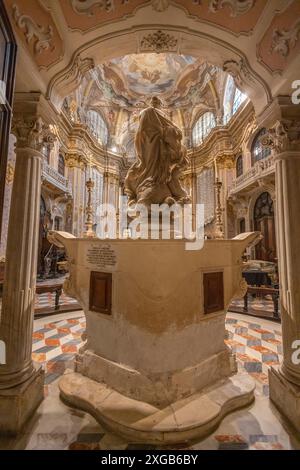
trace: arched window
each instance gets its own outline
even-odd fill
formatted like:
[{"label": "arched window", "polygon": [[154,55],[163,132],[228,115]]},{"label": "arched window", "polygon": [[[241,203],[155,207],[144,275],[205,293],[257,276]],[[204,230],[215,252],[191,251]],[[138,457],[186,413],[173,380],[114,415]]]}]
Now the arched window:
[{"label": "arched window", "polygon": [[266,129],[262,128],[256,135],[253,141],[251,149],[251,153],[252,165],[253,165],[258,161],[263,159],[267,157],[271,154],[271,149],[268,147],[264,147],[261,142],[261,137],[266,133]]},{"label": "arched window", "polygon": [[243,174],[243,156],[241,155],[237,158],[236,163],[236,176],[237,178]]},{"label": "arched window", "polygon": [[235,91],[232,108],[232,115],[235,114],[235,113],[244,101],[246,100],[247,96],[247,95],[243,93],[237,88],[236,87]]},{"label": "arched window", "polygon": [[228,75],[225,88],[223,103],[223,109],[224,115],[223,120],[224,124],[227,124],[243,102],[246,100],[247,96],[243,93],[236,87],[232,76]]},{"label": "arched window", "polygon": [[63,177],[65,174],[65,163],[63,155],[59,154],[58,161],[58,173],[62,175]]},{"label": "arched window", "polygon": [[193,145],[197,146],[198,145],[202,143],[204,139],[211,131],[216,125],[216,123],[214,115],[212,112],[207,112],[201,116],[196,122],[193,128],[192,133]]},{"label": "arched window", "polygon": [[99,142],[99,143],[103,145],[107,145],[108,139],[108,129],[106,124],[104,120],[101,115],[97,112],[93,110],[89,110],[87,113],[86,118],[86,123],[87,125],[90,129],[92,133],[96,138]]}]

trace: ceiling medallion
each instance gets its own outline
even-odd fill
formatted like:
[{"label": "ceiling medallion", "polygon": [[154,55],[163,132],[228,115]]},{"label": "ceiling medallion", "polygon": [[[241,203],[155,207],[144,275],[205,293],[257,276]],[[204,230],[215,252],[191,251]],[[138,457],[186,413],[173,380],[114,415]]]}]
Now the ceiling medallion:
[{"label": "ceiling medallion", "polygon": [[33,48],[35,54],[39,54],[46,50],[54,51],[55,46],[50,44],[53,37],[53,29],[51,25],[46,26],[42,26],[36,23],[30,16],[26,15],[22,15],[19,11],[18,7],[15,3],[12,7],[13,11],[13,17],[17,26],[22,30],[25,29],[24,34],[27,42],[29,45],[33,39],[34,46]]},{"label": "ceiling medallion", "polygon": [[140,44],[140,51],[150,51],[159,53],[160,52],[173,52],[177,50],[178,39],[171,35],[162,31],[163,30],[158,30],[157,32],[148,34],[148,35],[143,37]]}]

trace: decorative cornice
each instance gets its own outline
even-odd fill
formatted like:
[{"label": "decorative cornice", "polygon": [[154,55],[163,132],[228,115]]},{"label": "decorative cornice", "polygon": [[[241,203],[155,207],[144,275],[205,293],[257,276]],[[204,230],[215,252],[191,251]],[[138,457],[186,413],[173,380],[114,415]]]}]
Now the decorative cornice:
[{"label": "decorative cornice", "polygon": [[141,39],[140,46],[140,51],[159,52],[177,52],[178,39],[176,37],[161,30],[159,30],[154,33],[150,33],[145,36]]},{"label": "decorative cornice", "polygon": [[231,17],[235,17],[240,16],[247,13],[254,5],[255,4],[255,0],[210,0],[209,10],[214,13],[223,8],[227,6],[229,6],[231,10],[231,14],[230,15]]},{"label": "decorative cornice", "polygon": [[18,28],[25,30],[24,33],[27,43],[30,44],[33,40],[33,50],[35,54],[41,54],[43,51],[48,50],[54,51],[55,46],[50,44],[53,38],[53,29],[51,25],[46,26],[42,26],[36,23],[30,16],[21,14],[16,3],[12,7],[13,13],[13,17]]},{"label": "decorative cornice", "polygon": [[274,29],[272,36],[272,41],[270,51],[275,52],[282,56],[286,58],[290,53],[291,49],[294,48],[299,38],[300,30],[300,20],[297,20],[293,27],[289,30],[284,30]]},{"label": "decorative cornice", "polygon": [[80,55],[77,55],[68,67],[58,74],[50,81],[47,92],[47,99],[51,99],[52,94],[54,86],[57,91],[62,90],[62,94],[65,96],[70,93],[75,89],[76,89],[82,78],[87,72],[95,67],[94,59],[90,58],[81,58]]},{"label": "decorative cornice", "polygon": [[243,91],[249,84],[253,85],[254,81],[249,71],[245,61],[242,57],[239,61],[235,60],[228,60],[224,62],[223,66],[223,70],[228,73],[233,77],[235,84],[239,89]]}]

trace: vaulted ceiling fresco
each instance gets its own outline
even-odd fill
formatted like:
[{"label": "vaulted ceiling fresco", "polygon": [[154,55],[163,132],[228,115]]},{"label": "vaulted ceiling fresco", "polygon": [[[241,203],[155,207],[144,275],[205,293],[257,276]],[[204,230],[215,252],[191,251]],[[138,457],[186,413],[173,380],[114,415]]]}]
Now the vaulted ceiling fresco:
[{"label": "vaulted ceiling fresco", "polygon": [[133,54],[117,59],[112,60],[108,65],[120,75],[126,84],[128,92],[143,98],[152,94],[166,94],[173,90],[177,79],[179,75],[196,61],[193,57],[169,53],[162,53],[160,54],[154,53]]},{"label": "vaulted ceiling fresco", "polygon": [[147,106],[153,94],[159,96],[163,102],[164,110],[177,125],[182,128],[191,126],[194,119],[203,111],[212,110],[218,116],[218,107],[221,102],[227,74],[220,69],[194,57],[171,53],[157,53],[127,55],[102,64],[87,72],[79,88],[66,99],[64,108],[74,121],[84,122],[87,110],[91,109],[100,113],[109,127],[110,134],[114,136],[116,143],[125,146],[131,145],[138,123],[138,117],[141,110]]},{"label": "vaulted ceiling fresco", "polygon": [[172,53],[163,53],[159,54],[153,53],[145,54],[133,54],[114,59],[97,67],[89,73],[95,83],[93,101],[93,105],[99,105],[103,100],[110,103],[124,108],[141,107],[154,95],[159,95],[165,104],[174,108],[195,106],[201,102],[204,88],[216,72],[217,68],[209,65],[196,58]]}]

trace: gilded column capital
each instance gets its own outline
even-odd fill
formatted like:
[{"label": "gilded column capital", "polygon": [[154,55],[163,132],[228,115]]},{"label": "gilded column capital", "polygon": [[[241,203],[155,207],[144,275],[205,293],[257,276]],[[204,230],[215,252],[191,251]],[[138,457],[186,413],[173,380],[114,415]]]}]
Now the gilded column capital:
[{"label": "gilded column capital", "polygon": [[85,167],[85,162],[83,158],[80,154],[76,153],[70,153],[66,152],[65,155],[65,163],[68,168],[77,168],[84,169]]},{"label": "gilded column capital", "polygon": [[232,169],[234,166],[234,155],[230,155],[222,154],[224,155],[219,155],[216,159],[216,163],[220,169]]}]

